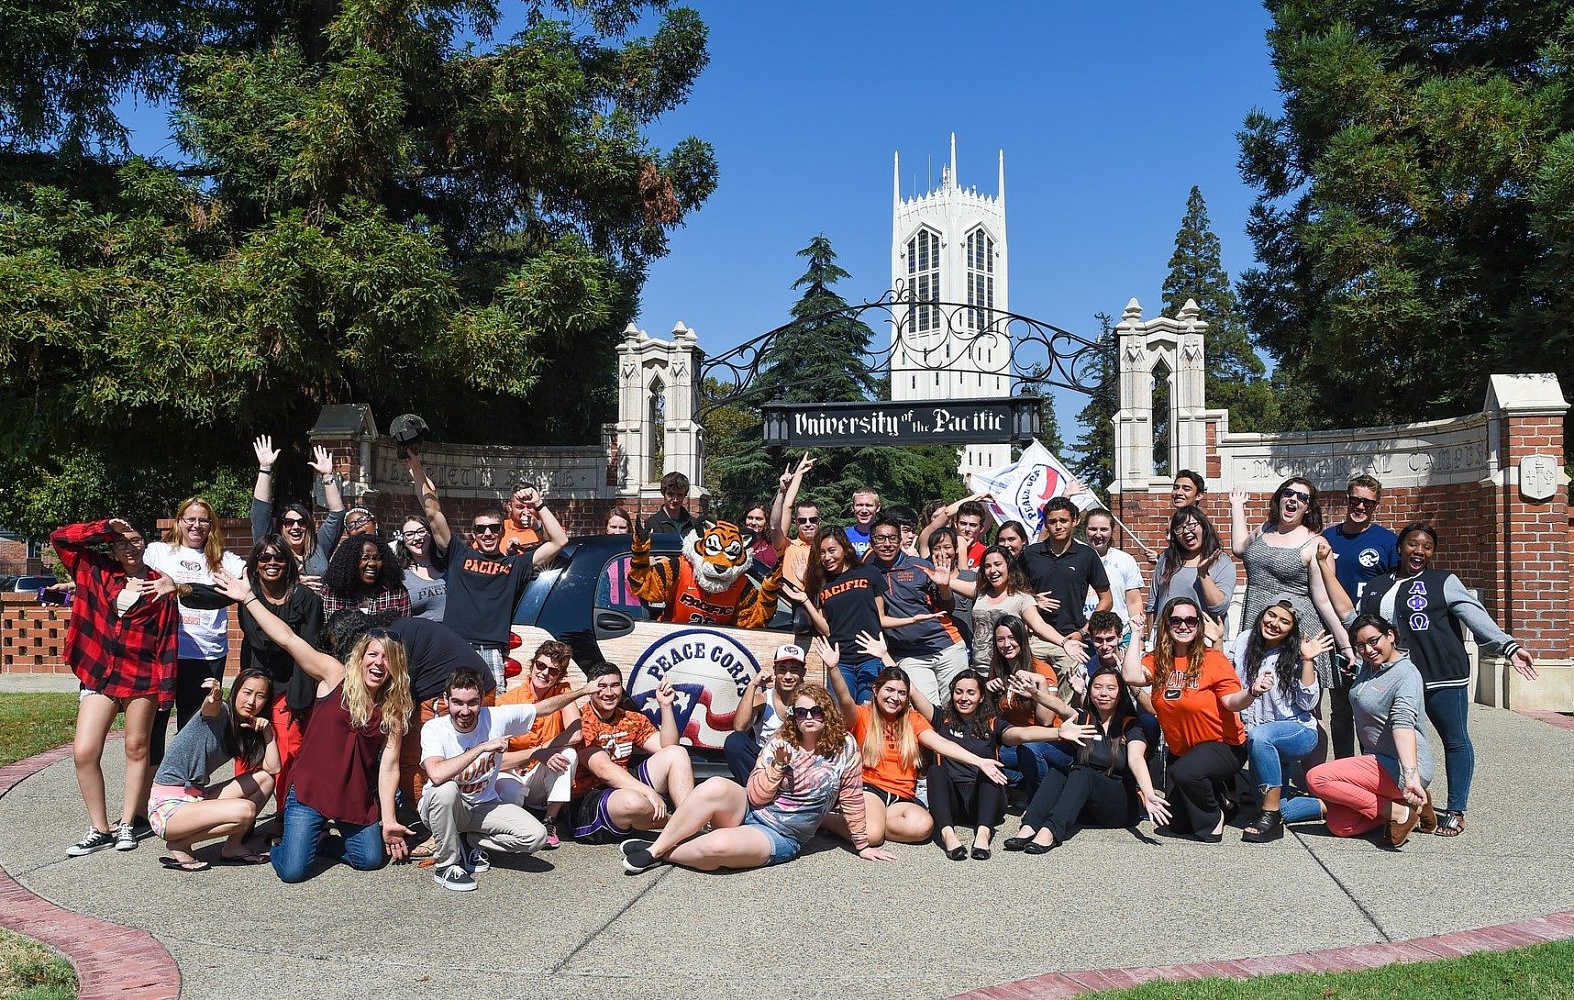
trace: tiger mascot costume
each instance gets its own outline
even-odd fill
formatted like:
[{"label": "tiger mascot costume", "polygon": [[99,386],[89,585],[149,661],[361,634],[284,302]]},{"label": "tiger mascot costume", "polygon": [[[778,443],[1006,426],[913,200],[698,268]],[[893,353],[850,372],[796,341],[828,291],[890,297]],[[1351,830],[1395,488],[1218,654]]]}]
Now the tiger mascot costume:
[{"label": "tiger mascot costume", "polygon": [[764,627],[776,613],[781,569],[780,562],[758,588],[750,587],[744,575],[752,564],[754,535],[729,522],[702,522],[684,535],[680,558],[651,559],[651,535],[643,533],[636,517],[632,529],[629,581],[635,594],[645,603],[665,605],[658,620],[671,623],[722,625],[753,629]]}]

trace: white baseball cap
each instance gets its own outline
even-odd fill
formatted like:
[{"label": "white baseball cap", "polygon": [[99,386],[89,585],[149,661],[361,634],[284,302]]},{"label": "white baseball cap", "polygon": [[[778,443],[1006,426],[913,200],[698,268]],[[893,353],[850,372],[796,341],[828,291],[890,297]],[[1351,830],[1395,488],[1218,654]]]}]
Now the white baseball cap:
[{"label": "white baseball cap", "polygon": [[802,648],[795,644],[786,644],[778,647],[775,654],[774,663],[779,664],[786,662],[796,662],[800,664],[806,664],[806,657]]}]

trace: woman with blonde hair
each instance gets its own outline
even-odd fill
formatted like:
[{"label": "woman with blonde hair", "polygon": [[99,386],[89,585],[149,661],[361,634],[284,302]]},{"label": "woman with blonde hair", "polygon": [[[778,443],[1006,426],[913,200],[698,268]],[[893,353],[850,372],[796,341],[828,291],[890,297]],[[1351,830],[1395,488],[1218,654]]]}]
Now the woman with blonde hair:
[{"label": "woman with blonde hair", "polygon": [[391,632],[374,628],[357,642],[344,663],[308,645],[258,599],[246,579],[219,571],[214,587],[246,608],[270,638],[288,651],[298,666],[317,681],[316,699],[309,717],[285,802],[281,839],[271,858],[276,873],[284,883],[303,882],[311,873],[326,826],[332,821],[342,834],[342,858],[356,870],[372,870],[408,856],[407,830],[394,816],[399,777],[399,747],[414,708],[404,647]]},{"label": "woman with blonde hair", "polygon": [[681,802],[654,843],[637,837],[622,843],[624,871],[636,875],[666,862],[707,872],[723,868],[735,870],[780,864],[796,857],[837,805],[851,841],[862,859],[876,861],[895,859],[871,845],[866,837],[861,757],[830,692],[819,684],[805,684],[796,694],[791,714],[763,748],[745,789],[727,777],[712,777]]},{"label": "woman with blonde hair", "polygon": [[[162,540],[146,545],[144,563],[182,585],[215,583],[215,573],[222,571],[235,576],[243,572],[245,563],[240,556],[225,549],[225,538],[212,504],[198,495],[182,501]],[[227,606],[209,610],[183,609],[179,621],[175,698],[176,729],[181,729],[196,714],[206,696],[205,681],[222,677],[229,650],[229,616]],[[149,752],[150,765],[156,770],[163,757],[170,710],[163,706],[154,721]]]}]

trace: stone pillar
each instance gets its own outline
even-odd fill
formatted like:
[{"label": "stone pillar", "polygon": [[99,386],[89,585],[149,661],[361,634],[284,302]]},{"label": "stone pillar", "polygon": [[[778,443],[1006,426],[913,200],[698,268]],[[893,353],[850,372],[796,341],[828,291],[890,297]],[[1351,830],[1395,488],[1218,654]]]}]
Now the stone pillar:
[{"label": "stone pillar", "polygon": [[1115,484],[1111,487],[1114,492],[1167,489],[1169,480],[1155,481],[1153,458],[1154,421],[1153,408],[1153,371],[1161,361],[1170,369],[1169,416],[1172,469],[1206,470],[1208,458],[1208,420],[1205,395],[1205,336],[1208,326],[1195,302],[1189,299],[1175,318],[1160,316],[1144,323],[1140,303],[1134,298],[1129,301],[1120,324],[1115,329],[1117,339],[1119,386],[1115,449]]},{"label": "stone pillar", "polygon": [[[704,442],[698,419],[699,369],[704,356],[695,333],[680,322],[674,326],[672,341],[659,341],[630,323],[618,348],[619,409],[615,430],[625,473],[619,494],[632,497],[659,498],[659,478],[667,472],[681,472],[689,477],[695,496],[701,492]],[[663,417],[659,429],[654,418],[652,402],[660,400]],[[658,451],[661,456],[660,468],[655,468]]]},{"label": "stone pillar", "polygon": [[1132,298],[1125,308],[1122,320],[1115,328],[1118,365],[1118,408],[1114,418],[1115,432],[1114,465],[1115,482],[1110,485],[1111,492],[1137,491],[1146,490],[1153,475],[1153,395],[1150,380],[1152,362],[1148,356],[1145,324],[1141,321],[1142,309],[1136,298]]},{"label": "stone pillar", "polygon": [[1519,710],[1569,711],[1574,704],[1574,666],[1570,662],[1571,625],[1568,478],[1564,470],[1564,419],[1568,406],[1555,376],[1548,374],[1491,375],[1485,409],[1501,563],[1494,586],[1481,596],[1499,624],[1523,644],[1536,660],[1540,679],[1528,682],[1499,657],[1482,656],[1478,675],[1477,701]]},{"label": "stone pillar", "polygon": [[1172,470],[1190,469],[1206,475],[1207,457],[1207,424],[1205,390],[1205,365],[1204,342],[1208,324],[1201,317],[1197,302],[1188,299],[1173,322],[1168,323],[1174,338],[1174,355],[1170,362],[1172,370],[1170,432]]}]

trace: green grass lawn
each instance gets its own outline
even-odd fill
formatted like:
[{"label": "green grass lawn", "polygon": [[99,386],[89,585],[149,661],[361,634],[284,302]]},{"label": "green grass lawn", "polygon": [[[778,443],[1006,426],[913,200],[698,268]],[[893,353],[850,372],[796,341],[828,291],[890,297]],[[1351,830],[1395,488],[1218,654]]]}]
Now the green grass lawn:
[{"label": "green grass lawn", "polygon": [[77,977],[70,964],[48,949],[22,936],[0,929],[0,1000],[73,1000],[77,995]]},{"label": "green grass lawn", "polygon": [[73,737],[78,699],[74,693],[0,693],[0,767],[71,741]]},{"label": "green grass lawn", "polygon": [[1574,1000],[1574,939],[1503,952],[1484,952],[1453,959],[1336,974],[1277,975],[1243,980],[1217,978],[1182,982],[1157,982],[1138,987],[1086,995],[1097,1000],[1412,1000],[1416,998],[1446,998],[1450,1000]]}]

